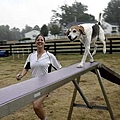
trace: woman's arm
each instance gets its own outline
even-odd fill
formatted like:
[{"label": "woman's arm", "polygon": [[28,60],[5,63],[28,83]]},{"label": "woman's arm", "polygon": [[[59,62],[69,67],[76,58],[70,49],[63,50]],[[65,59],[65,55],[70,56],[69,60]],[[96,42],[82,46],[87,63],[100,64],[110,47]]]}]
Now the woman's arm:
[{"label": "woman's arm", "polygon": [[25,76],[27,73],[28,71],[29,70],[24,68],[21,73],[17,74],[16,77],[17,80],[21,80],[21,78]]},{"label": "woman's arm", "polygon": [[52,66],[54,69],[58,69],[62,68],[61,64],[59,62],[56,57],[52,54],[51,53],[51,57],[50,55],[51,59]]}]

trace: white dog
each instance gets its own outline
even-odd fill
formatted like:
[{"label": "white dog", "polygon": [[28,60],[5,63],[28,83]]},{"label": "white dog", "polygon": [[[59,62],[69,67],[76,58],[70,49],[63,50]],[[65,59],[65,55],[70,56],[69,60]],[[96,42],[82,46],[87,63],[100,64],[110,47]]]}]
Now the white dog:
[{"label": "white dog", "polygon": [[[82,59],[80,63],[76,66],[79,67],[83,67],[83,66],[86,61],[86,59],[89,53],[90,58],[90,62],[94,62],[93,55],[95,55],[97,49],[97,45],[96,42],[98,38],[103,44],[103,52],[105,55],[106,51],[106,45],[104,32],[102,28],[99,24],[80,24],[82,25],[77,25],[73,26],[69,29],[68,30],[66,34],[68,37],[70,41],[75,41],[78,37],[83,44],[84,44],[85,48],[84,54]],[[92,54],[90,52],[90,47],[91,43],[94,47],[94,50]]]}]

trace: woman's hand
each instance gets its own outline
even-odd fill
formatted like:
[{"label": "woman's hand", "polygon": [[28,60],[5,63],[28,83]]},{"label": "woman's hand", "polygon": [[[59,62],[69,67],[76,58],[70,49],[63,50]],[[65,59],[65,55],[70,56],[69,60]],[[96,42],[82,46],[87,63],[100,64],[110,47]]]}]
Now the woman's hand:
[{"label": "woman's hand", "polygon": [[22,77],[20,73],[16,75],[16,79],[19,80],[21,80]]},{"label": "woman's hand", "polygon": [[20,71],[20,73],[16,75],[16,79],[18,80],[22,80],[20,79],[22,78],[27,74],[28,70],[29,69],[23,69],[21,73]]}]

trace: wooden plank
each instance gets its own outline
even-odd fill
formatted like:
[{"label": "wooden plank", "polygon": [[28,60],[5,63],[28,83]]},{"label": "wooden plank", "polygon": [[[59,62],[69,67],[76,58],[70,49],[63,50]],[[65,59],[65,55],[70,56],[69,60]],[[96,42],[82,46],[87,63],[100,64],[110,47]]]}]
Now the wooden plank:
[{"label": "wooden plank", "polygon": [[[102,64],[99,64],[99,69],[101,76],[107,80],[108,80],[116,84],[120,85],[120,75],[114,71]],[[91,71],[95,73],[95,70],[91,70]]]},{"label": "wooden plank", "polygon": [[93,62],[95,63],[86,63],[83,68],[77,68],[76,66],[77,64],[72,65],[61,69],[45,75],[20,82],[21,83],[14,84],[7,87],[3,88],[0,89],[0,118],[4,117],[4,116],[9,114],[19,109],[29,103],[33,101],[39,97],[40,97],[56,89],[69,82],[73,80],[79,76],[93,69],[97,68],[99,64],[98,62]]},{"label": "wooden plank", "polygon": [[102,64],[100,68],[99,69],[101,76],[107,80],[108,80],[116,84],[120,85],[120,75],[114,71],[110,69],[104,65]]},{"label": "wooden plank", "polygon": [[60,87],[69,82],[74,80],[80,76],[90,71],[94,72],[95,74],[95,69],[98,68],[102,77],[110,81],[120,85],[120,75],[116,73],[102,64],[97,62],[93,62],[95,63],[87,63],[82,67],[84,68],[77,68],[76,66],[77,64],[72,65],[61,69],[39,77],[34,78],[11,85],[0,89],[0,118],[1,118],[19,109],[27,104],[44,95]]}]

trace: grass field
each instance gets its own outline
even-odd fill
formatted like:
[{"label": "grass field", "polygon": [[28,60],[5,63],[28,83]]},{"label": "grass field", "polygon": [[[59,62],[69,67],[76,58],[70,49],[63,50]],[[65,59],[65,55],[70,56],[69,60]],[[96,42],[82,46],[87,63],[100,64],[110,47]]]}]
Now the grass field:
[{"label": "grass field", "polygon": [[[44,107],[46,112],[49,119],[50,120],[66,120],[67,118],[68,113],[74,87],[72,83],[72,82],[69,83],[61,87],[50,93],[49,97],[48,97],[44,103]],[[16,81],[15,77],[18,72],[22,70],[25,60],[26,59],[22,59],[22,55],[18,61],[17,57],[16,55],[14,60],[11,56],[9,57],[4,57],[0,58],[0,88],[13,84],[18,83],[18,81]],[[81,79],[81,83],[80,81],[81,88],[88,99],[91,103],[92,104],[101,105],[105,105],[105,102],[98,83],[97,78],[93,73],[89,72],[88,73],[82,76]],[[110,116],[108,111],[99,110],[95,110],[80,108],[73,108],[72,120],[110,120]],[[109,100],[116,120],[120,120],[120,86],[103,79],[103,81],[108,97]],[[97,61],[98,61],[102,63],[111,69],[120,74],[120,54],[105,54],[99,53],[94,57],[96,62]],[[13,113],[1,119],[2,120],[39,120],[35,114],[30,103],[28,105]],[[63,67],[65,67],[78,62],[80,61],[82,56],[78,54],[66,54],[62,55],[57,55],[58,60],[60,61]],[[81,96],[77,95],[76,102],[79,103],[83,103],[83,101],[81,98]],[[23,81],[30,78],[30,73],[29,73],[21,80]]]}]

